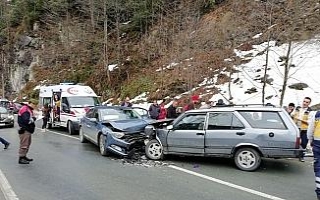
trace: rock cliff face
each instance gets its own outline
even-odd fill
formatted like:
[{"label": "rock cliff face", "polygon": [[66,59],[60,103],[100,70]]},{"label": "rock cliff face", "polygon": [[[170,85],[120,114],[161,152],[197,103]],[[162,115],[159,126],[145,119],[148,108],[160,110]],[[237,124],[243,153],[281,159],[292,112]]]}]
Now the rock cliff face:
[{"label": "rock cliff face", "polygon": [[39,59],[37,55],[37,50],[39,46],[39,38],[36,38],[25,35],[21,35],[18,41],[17,42],[14,46],[14,61],[11,67],[10,68],[10,77],[9,77],[13,93],[14,92],[15,92],[19,93],[21,89],[25,86],[28,81],[34,81],[33,68],[38,65],[39,61]]}]

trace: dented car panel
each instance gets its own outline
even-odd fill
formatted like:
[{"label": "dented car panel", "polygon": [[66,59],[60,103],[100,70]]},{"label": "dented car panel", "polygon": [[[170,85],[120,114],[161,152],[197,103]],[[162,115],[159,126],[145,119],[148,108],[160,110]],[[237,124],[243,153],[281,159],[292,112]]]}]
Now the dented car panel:
[{"label": "dented car panel", "polygon": [[233,107],[218,107],[210,109],[196,110],[187,111],[174,121],[169,126],[160,128],[149,126],[146,127],[145,132],[149,137],[146,143],[145,153],[149,159],[158,160],[162,159],[167,154],[202,156],[225,157],[232,157],[237,167],[242,170],[247,171],[254,171],[261,165],[261,157],[276,158],[295,158],[302,151],[299,147],[299,132],[291,118],[284,109],[275,107],[261,106],[248,107],[248,106]]},{"label": "dented car panel", "polygon": [[[144,140],[146,139],[146,135],[144,133],[144,128],[149,124],[148,120],[142,118],[138,113],[131,109],[126,107],[108,106],[96,106],[98,107],[91,108],[81,120],[80,140],[84,141],[87,140],[99,146],[100,148],[101,154],[105,154],[105,150],[121,156],[130,156],[135,149],[140,148],[144,145]],[[104,137],[104,140],[99,140]]]}]

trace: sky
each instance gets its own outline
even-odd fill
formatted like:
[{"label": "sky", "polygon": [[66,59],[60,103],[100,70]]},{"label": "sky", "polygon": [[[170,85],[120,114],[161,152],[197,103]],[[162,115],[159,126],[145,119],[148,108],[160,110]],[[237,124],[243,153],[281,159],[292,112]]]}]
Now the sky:
[{"label": "sky", "polygon": [[[311,105],[320,103],[320,37],[316,37],[313,39],[292,44],[290,59],[291,69],[290,67],[288,82],[284,98],[283,106],[285,106],[292,102],[297,106],[302,104],[303,98],[307,96],[312,99]],[[262,84],[259,78],[263,77],[264,67],[266,60],[266,51],[267,43],[265,42],[258,45],[253,45],[252,50],[246,51],[234,50],[235,56],[236,56],[246,61],[246,63],[233,67],[240,72],[232,74],[232,82],[230,90],[233,98],[232,102],[236,104],[262,104]],[[283,44],[277,47],[275,41],[271,41],[269,51],[269,61],[267,73],[269,78],[272,79],[271,84],[267,84],[265,96],[271,98],[265,101],[265,103],[271,103],[280,107],[280,98],[284,74],[284,67],[280,65],[283,64],[279,59],[287,54],[288,44]],[[216,101],[219,99],[229,99],[229,94],[228,83],[221,85],[216,84],[218,73],[215,77],[206,77],[203,82],[198,85],[207,88],[208,94],[210,94],[209,90],[215,87],[219,89],[220,94],[212,95],[211,100]],[[308,85],[308,87],[301,90],[290,89],[288,86],[296,83],[303,83]],[[133,98],[132,102],[139,100],[146,100],[147,93],[143,93],[138,96]],[[257,92],[249,94],[244,93],[249,89],[255,87]],[[147,108],[150,104],[145,103],[136,105]],[[225,62],[232,62],[233,58],[225,58]],[[178,63],[173,63],[168,65],[170,68],[176,66]],[[229,72],[221,72],[225,73],[229,76]],[[193,92],[196,88],[195,88],[188,92]],[[254,36],[257,38],[262,34]],[[176,98],[181,98],[179,94]],[[161,69],[157,69],[157,71],[161,71]]]}]

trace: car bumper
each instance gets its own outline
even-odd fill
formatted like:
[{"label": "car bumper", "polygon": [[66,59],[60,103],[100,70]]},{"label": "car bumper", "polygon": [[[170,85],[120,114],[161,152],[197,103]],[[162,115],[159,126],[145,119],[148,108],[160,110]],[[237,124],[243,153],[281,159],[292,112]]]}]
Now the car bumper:
[{"label": "car bumper", "polygon": [[14,120],[2,120],[4,121],[0,121],[0,127],[9,126],[14,124]]},{"label": "car bumper", "polygon": [[110,137],[109,136],[107,142],[108,140],[107,150],[117,155],[128,157],[132,156],[134,152],[138,149],[141,149],[144,145],[144,141],[146,138],[146,136],[142,134],[137,134],[137,135],[129,137],[130,138],[126,137],[122,139],[115,138],[111,136]]}]

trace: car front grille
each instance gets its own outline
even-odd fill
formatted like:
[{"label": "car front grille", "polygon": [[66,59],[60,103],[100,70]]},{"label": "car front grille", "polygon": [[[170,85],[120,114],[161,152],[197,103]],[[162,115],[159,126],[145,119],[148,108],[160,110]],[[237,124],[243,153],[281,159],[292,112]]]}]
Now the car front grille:
[{"label": "car front grille", "polygon": [[138,133],[135,133],[131,134],[126,134],[121,138],[126,142],[131,143],[140,141],[144,141],[147,138],[145,134]]}]

